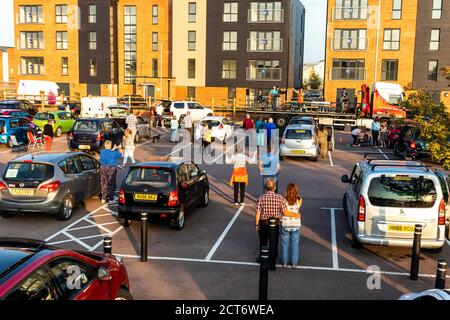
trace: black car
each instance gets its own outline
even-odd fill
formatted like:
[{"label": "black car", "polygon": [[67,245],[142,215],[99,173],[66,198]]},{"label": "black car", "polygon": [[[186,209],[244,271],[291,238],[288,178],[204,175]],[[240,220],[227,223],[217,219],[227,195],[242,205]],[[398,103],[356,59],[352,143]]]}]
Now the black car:
[{"label": "black car", "polygon": [[394,143],[393,148],[395,153],[400,154],[403,159],[405,159],[409,157],[414,158],[418,157],[418,156],[427,158],[432,156],[429,151],[429,142],[422,139],[421,136],[421,130],[417,126],[411,125],[404,125],[401,129],[398,137]]},{"label": "black car", "polygon": [[209,204],[209,183],[206,171],[198,168],[195,164],[187,162],[147,162],[133,165],[129,170],[122,184],[119,195],[119,200],[118,211],[120,224],[124,226],[129,226],[131,222],[140,220],[141,213],[146,213],[150,215],[150,218],[162,218],[169,222],[171,227],[177,230],[181,230],[184,226],[186,212],[193,209],[198,206],[205,207]]},{"label": "black car", "polygon": [[74,124],[69,134],[70,140],[70,150],[96,151],[100,151],[103,147],[105,141],[110,140],[117,146],[121,144],[124,135],[124,131],[118,123],[112,119],[88,118],[78,118]]},{"label": "black car", "polygon": [[30,102],[26,100],[7,100],[3,101],[0,101],[0,109],[18,109],[29,113],[34,116],[38,111],[38,109]]}]

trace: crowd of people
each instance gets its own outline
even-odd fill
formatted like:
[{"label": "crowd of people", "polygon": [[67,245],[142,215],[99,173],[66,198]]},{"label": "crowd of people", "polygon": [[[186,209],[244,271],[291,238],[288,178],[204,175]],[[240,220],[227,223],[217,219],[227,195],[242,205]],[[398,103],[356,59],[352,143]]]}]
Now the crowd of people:
[{"label": "crowd of people", "polygon": [[355,147],[365,147],[380,148],[389,147],[389,136],[390,132],[394,132],[398,131],[397,127],[395,123],[389,125],[387,121],[382,121],[381,122],[379,118],[375,118],[371,125],[370,135],[366,132],[366,128],[357,126],[352,128],[351,134],[353,139],[352,146]]}]

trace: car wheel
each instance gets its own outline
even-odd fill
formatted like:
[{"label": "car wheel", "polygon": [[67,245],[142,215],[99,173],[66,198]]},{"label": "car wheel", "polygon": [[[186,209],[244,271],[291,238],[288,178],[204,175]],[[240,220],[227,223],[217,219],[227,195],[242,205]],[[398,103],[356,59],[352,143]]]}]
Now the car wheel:
[{"label": "car wheel", "polygon": [[9,148],[13,148],[14,146],[13,142],[11,138],[9,138],[7,142],[7,147]]},{"label": "car wheel", "polygon": [[136,131],[135,138],[135,142],[136,144],[139,143],[140,139],[139,133],[137,132]]},{"label": "car wheel", "polygon": [[207,188],[205,188],[204,192],[200,206],[201,207],[207,207],[209,203],[209,189]]},{"label": "car wheel", "polygon": [[58,220],[65,221],[70,219],[72,215],[73,211],[74,203],[73,199],[70,195],[66,195],[62,202],[60,210],[57,214],[56,217]]},{"label": "car wheel", "polygon": [[352,232],[352,247],[355,249],[360,249],[364,246],[363,245],[360,241],[359,242],[355,235],[353,231]]},{"label": "car wheel", "polygon": [[312,157],[311,160],[315,162],[319,161],[318,160],[318,157],[316,156],[317,157]]},{"label": "car wheel", "polygon": [[122,287],[123,288],[120,288],[116,295],[115,300],[134,300],[133,296],[131,295],[129,291]]},{"label": "car wheel", "polygon": [[128,227],[132,224],[132,220],[131,220],[124,218],[118,218],[118,221],[120,225],[124,227]]},{"label": "car wheel", "polygon": [[185,221],[185,212],[183,204],[182,206],[181,204],[179,213],[176,219],[171,223],[171,227],[174,229],[179,231],[183,229]]},{"label": "car wheel", "polygon": [[61,127],[58,127],[55,132],[56,137],[57,137],[61,136],[62,132]]},{"label": "car wheel", "polygon": [[426,250],[429,251],[431,253],[440,253],[442,251],[443,247],[438,247],[440,248],[434,248]]}]

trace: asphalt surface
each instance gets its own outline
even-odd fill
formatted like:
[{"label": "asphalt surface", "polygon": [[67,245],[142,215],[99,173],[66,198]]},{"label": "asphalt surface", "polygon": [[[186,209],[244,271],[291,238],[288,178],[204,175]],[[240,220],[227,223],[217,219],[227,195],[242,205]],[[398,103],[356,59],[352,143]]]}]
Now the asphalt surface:
[{"label": "asphalt surface", "polygon": [[[262,192],[262,179],[255,164],[249,168],[249,184],[245,208],[235,207],[232,201],[232,190],[228,183],[232,169],[231,165],[199,165],[208,172],[211,188],[209,206],[187,213],[183,231],[175,231],[158,220],[149,225],[148,263],[140,263],[140,224],[135,222],[128,228],[121,227],[116,220],[116,204],[102,205],[98,198],[89,199],[82,207],[77,208],[69,221],[62,222],[47,214],[30,214],[8,218],[0,218],[0,235],[41,239],[62,247],[77,249],[101,251],[103,235],[113,235],[113,253],[123,257],[130,277],[131,291],[136,299],[258,299],[259,266],[256,262],[259,242],[254,227],[255,201]],[[397,299],[404,293],[421,291],[434,287],[434,276],[438,257],[450,260],[450,248],[447,242],[441,253],[432,253],[423,249],[420,262],[420,276],[418,281],[409,280],[411,249],[365,245],[361,250],[352,249],[350,230],[342,209],[342,198],[346,186],[340,182],[341,175],[350,173],[356,161],[362,159],[364,152],[378,152],[380,159],[395,158],[389,150],[377,150],[348,147],[351,138],[348,133],[338,132],[336,136],[336,150],[317,162],[304,159],[288,159],[282,162],[282,171],[280,175],[280,189],[283,193],[289,181],[298,184],[303,201],[300,247],[300,263],[297,269],[279,267],[269,275],[269,299]],[[161,141],[154,143],[143,139],[134,153],[138,161],[164,160],[180,146],[169,142],[166,129],[158,128],[153,133],[162,133]],[[366,272],[370,266],[381,272],[380,289],[369,289],[367,282],[373,274]],[[0,170],[3,171],[5,163],[21,154],[2,147],[0,151]],[[55,141],[53,151],[67,151],[66,137],[62,136]],[[121,182],[127,169],[120,169],[117,180]]]}]

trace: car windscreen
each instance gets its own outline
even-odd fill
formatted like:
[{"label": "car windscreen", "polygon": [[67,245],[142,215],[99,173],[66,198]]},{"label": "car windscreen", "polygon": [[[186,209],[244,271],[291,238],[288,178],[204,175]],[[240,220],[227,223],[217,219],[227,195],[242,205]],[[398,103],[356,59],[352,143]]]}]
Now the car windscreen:
[{"label": "car windscreen", "polygon": [[55,119],[55,118],[54,114],[44,113],[39,113],[37,114],[36,114],[34,119],[37,120],[42,120]]},{"label": "car windscreen", "polygon": [[220,121],[216,120],[206,120],[201,122],[201,126],[204,126],[205,123],[209,124],[207,125],[209,126],[216,127],[220,125]]},{"label": "car windscreen", "polygon": [[437,198],[437,193],[435,185],[432,180],[421,177],[397,176],[393,177],[378,177],[372,179],[368,191],[368,196],[371,204],[375,206],[388,207],[417,208],[430,208],[434,206]]},{"label": "car windscreen", "polygon": [[20,162],[10,163],[6,169],[3,177],[5,181],[44,181],[48,180],[53,177],[54,171],[54,166],[47,164],[36,163]]},{"label": "car windscreen", "polygon": [[289,124],[299,124],[312,125],[312,121],[308,120],[296,119],[292,119],[294,120],[291,120]]},{"label": "car windscreen", "polygon": [[312,138],[312,134],[311,130],[301,129],[290,129],[286,131],[286,139],[310,139]]},{"label": "car windscreen", "polygon": [[148,186],[160,188],[164,188],[172,185],[173,179],[173,171],[169,169],[161,168],[151,168],[142,167],[138,168],[134,168],[129,172],[125,181],[126,185],[135,187],[138,186]]},{"label": "car windscreen", "polygon": [[79,121],[76,121],[73,128],[74,131],[90,132],[94,132],[98,131],[98,125],[96,121],[92,120],[83,120]]}]

